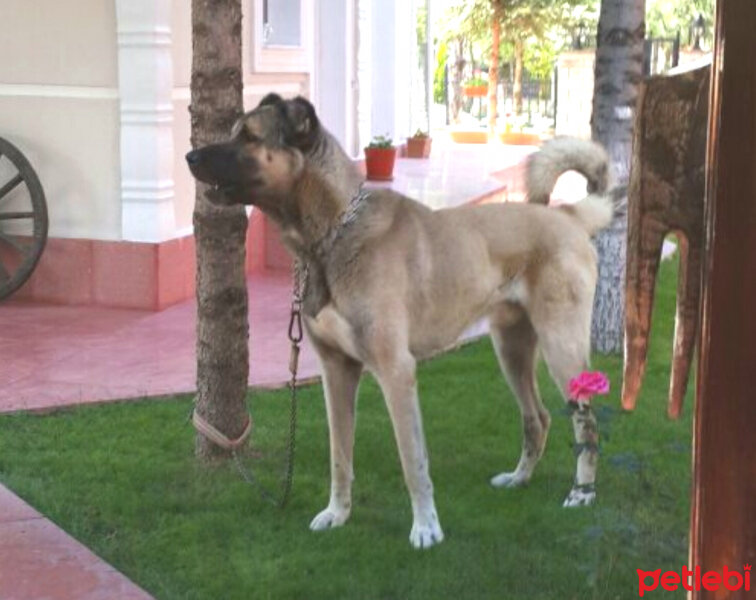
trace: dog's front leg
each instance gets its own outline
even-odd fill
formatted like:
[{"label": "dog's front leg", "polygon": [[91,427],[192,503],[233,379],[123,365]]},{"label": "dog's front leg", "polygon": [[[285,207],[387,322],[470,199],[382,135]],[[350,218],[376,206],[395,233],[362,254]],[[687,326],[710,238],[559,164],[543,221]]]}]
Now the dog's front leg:
[{"label": "dog's front leg", "polygon": [[427,548],[442,541],[443,535],[435,506],[433,495],[433,487],[429,472],[429,464],[418,397],[415,373],[415,361],[410,355],[406,358],[381,365],[376,374],[387,404],[395,434],[406,484],[410,495],[413,513],[413,524],[410,535],[410,542],[416,548]]},{"label": "dog's front leg", "polygon": [[324,382],[326,406],[330,438],[330,453],[331,485],[329,505],[313,519],[310,525],[311,530],[321,530],[342,525],[348,519],[351,509],[351,488],[353,477],[353,452],[356,396],[363,365],[341,354],[316,346],[321,363]]}]

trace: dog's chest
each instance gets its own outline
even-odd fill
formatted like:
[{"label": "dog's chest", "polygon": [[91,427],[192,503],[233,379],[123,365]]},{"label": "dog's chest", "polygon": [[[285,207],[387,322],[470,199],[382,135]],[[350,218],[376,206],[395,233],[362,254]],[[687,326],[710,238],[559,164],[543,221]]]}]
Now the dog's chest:
[{"label": "dog's chest", "polygon": [[362,360],[353,328],[349,323],[336,309],[333,305],[328,303],[315,315],[305,314],[305,320],[309,335],[321,344],[336,349],[357,360]]},{"label": "dog's chest", "polygon": [[325,275],[321,266],[315,263],[308,264],[308,273],[304,300],[303,303],[304,314],[310,317],[316,317],[329,302],[331,298],[329,287]]}]

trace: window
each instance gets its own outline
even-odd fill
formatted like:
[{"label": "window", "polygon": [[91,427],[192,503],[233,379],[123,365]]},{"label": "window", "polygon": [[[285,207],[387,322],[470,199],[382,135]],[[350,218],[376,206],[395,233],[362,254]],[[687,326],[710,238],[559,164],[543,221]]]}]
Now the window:
[{"label": "window", "polygon": [[252,71],[259,73],[308,73],[312,72],[314,15],[314,0],[252,0],[253,5],[252,54]]},{"label": "window", "polygon": [[301,19],[302,13],[301,0],[263,0],[263,45],[267,47],[299,47],[302,43],[302,32]]}]

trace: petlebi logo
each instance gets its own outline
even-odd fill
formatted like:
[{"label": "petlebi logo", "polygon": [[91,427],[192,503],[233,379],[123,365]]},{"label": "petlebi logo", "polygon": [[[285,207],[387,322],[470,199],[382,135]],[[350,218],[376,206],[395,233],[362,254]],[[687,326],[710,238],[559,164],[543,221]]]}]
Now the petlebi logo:
[{"label": "petlebi logo", "polygon": [[639,596],[643,597],[646,592],[656,590],[660,585],[662,589],[669,591],[675,591],[681,588],[690,591],[698,591],[702,590],[713,591],[724,589],[731,591],[745,590],[750,591],[751,587],[750,576],[751,564],[744,564],[742,573],[736,570],[730,570],[729,566],[724,566],[722,571],[710,571],[702,572],[701,567],[697,566],[691,571],[684,565],[679,573],[675,571],[669,571],[662,573],[661,569],[646,571],[637,568],[638,580],[638,588]]}]

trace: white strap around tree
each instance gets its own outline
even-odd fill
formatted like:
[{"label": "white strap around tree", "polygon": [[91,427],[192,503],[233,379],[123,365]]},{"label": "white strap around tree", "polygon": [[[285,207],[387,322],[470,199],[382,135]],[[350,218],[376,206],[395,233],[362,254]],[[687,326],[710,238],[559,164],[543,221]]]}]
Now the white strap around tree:
[{"label": "white strap around tree", "polygon": [[196,430],[221,448],[232,451],[238,448],[244,443],[251,432],[253,422],[251,416],[248,415],[247,423],[243,431],[237,439],[230,439],[209,423],[200,416],[195,409],[192,415],[192,422]]}]

